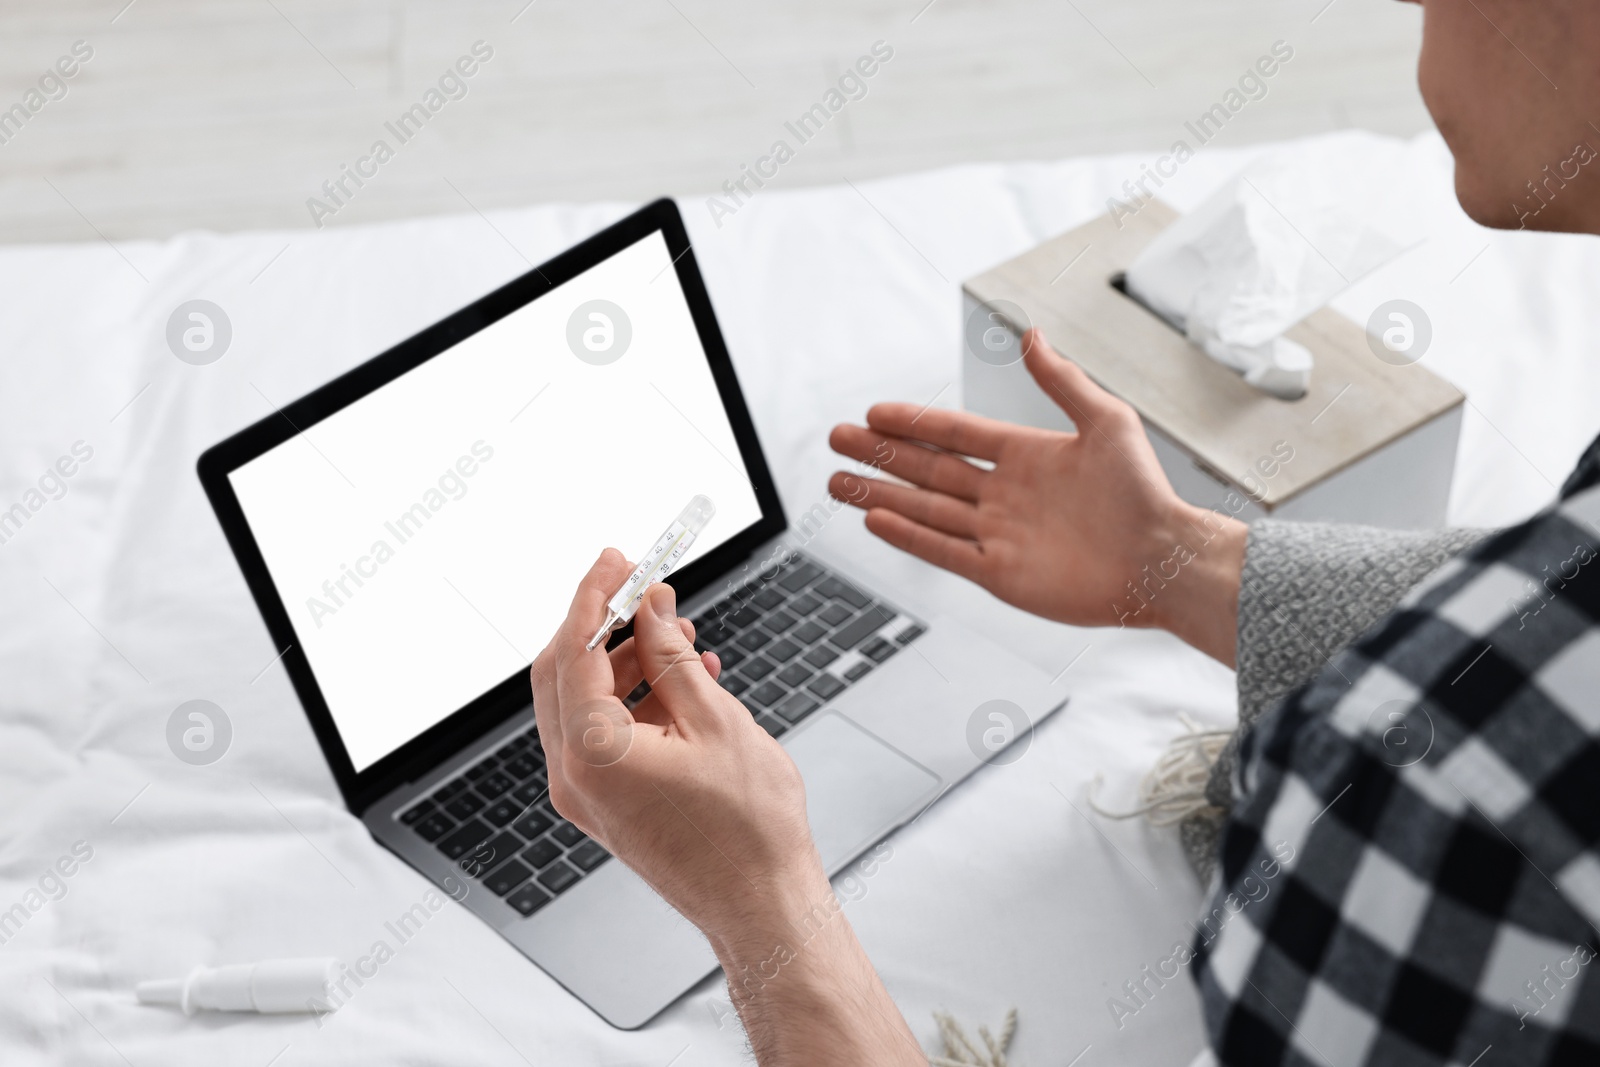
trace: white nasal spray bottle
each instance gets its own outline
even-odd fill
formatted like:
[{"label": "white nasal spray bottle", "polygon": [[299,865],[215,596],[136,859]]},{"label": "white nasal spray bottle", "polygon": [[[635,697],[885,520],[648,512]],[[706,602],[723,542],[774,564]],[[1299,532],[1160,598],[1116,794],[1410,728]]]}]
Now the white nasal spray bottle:
[{"label": "white nasal spray bottle", "polygon": [[684,557],[698,535],[715,514],[715,505],[706,495],[695,495],[640,562],[627,580],[608,603],[605,621],[586,646],[586,650],[593,651],[612,630],[633,618],[648,587],[664,579]]},{"label": "white nasal spray bottle", "polygon": [[327,984],[337,978],[338,960],[331,958],[298,958],[273,960],[208,968],[198,965],[184,979],[165,979],[140,982],[135,991],[138,1001],[147,1004],[177,1006],[188,1016],[201,1009],[227,1011],[250,1011],[264,1013],[299,1013],[319,1010],[311,1001],[327,997]]}]

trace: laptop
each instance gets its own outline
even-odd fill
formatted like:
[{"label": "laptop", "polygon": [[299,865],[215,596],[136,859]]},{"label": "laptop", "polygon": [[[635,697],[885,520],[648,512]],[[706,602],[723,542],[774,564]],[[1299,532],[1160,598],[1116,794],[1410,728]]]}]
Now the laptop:
[{"label": "laptop", "polygon": [[492,927],[567,990],[617,1028],[639,1028],[718,968],[708,942],[640,879],[552,808],[530,695],[529,666],[565,616],[578,581],[603,546],[642,553],[693,495],[709,495],[717,511],[670,579],[701,647],[721,656],[721,682],[788,751],[805,777],[810,825],[832,876],[1061,707],[1044,673],[956,619],[905,610],[889,591],[810,550],[812,525],[790,530],[676,205],[661,199],[203,453],[199,475],[346,803],[378,840]]}]

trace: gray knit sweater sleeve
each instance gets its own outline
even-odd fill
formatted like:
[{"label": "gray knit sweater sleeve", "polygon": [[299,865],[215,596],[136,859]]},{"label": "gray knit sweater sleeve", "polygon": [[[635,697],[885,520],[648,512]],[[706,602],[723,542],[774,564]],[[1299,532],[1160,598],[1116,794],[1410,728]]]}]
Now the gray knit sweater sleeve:
[{"label": "gray knit sweater sleeve", "polygon": [[1189,818],[1181,829],[1187,852],[1203,879],[1209,878],[1218,831],[1232,802],[1231,779],[1240,736],[1268,709],[1325,667],[1333,655],[1394,609],[1405,593],[1450,558],[1488,535],[1489,530],[1465,529],[1411,532],[1361,526],[1260,520],[1250,525],[1238,607],[1237,664],[1239,727],[1212,768],[1205,795],[1213,810]]},{"label": "gray knit sweater sleeve", "polygon": [[1360,526],[1261,520],[1250,526],[1238,608],[1237,675],[1240,724],[1250,725],[1268,708],[1324,668],[1331,657],[1392,610],[1411,588],[1450,558],[1485,537],[1489,531],[1469,529],[1411,532]]}]

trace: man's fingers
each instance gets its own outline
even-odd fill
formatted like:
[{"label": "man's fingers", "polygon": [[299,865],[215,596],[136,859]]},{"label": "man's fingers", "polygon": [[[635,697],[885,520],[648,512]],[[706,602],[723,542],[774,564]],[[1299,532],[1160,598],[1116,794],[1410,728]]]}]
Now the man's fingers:
[{"label": "man's fingers", "polygon": [[632,572],[632,564],[615,548],[606,548],[580,581],[556,641],[564,650],[572,637],[582,637],[577,646],[581,651],[604,621],[606,604]]},{"label": "man's fingers", "polygon": [[652,692],[631,709],[635,722],[660,727],[665,727],[671,724],[672,720],[671,714],[660,701],[659,696]]},{"label": "man's fingers", "polygon": [[692,722],[721,708],[728,695],[713,680],[705,662],[677,624],[675,593],[670,586],[659,583],[649,589],[634,619],[637,656],[653,692],[679,723]]},{"label": "man's fingers", "polygon": [[553,643],[536,658],[530,669],[530,678],[537,725],[542,745],[549,760],[554,761],[559,759],[563,740],[559,714],[559,703],[556,693],[553,647]]},{"label": "man's fingers", "polygon": [[868,425],[878,431],[897,437],[924,442],[947,451],[992,461],[997,459],[1007,439],[1015,433],[1016,427],[1007,423],[960,411],[922,407],[912,404],[891,402],[874,405],[867,413]]},{"label": "man's fingers", "polygon": [[602,553],[578,585],[568,615],[550,648],[541,659],[554,661],[554,701],[558,709],[563,750],[570,753],[576,746],[598,737],[604,724],[594,719],[597,714],[609,724],[614,735],[626,731],[632,719],[614,693],[615,683],[610,659],[600,646],[590,652],[584,647],[605,619],[605,604],[631,573],[631,565],[617,550],[608,548]]},{"label": "man's fingers", "polygon": [[886,508],[875,508],[867,513],[865,524],[870,531],[888,543],[921,559],[982,585],[984,555],[975,543],[940,532]]},{"label": "man's fingers", "polygon": [[531,665],[530,676],[539,730],[548,756],[557,761],[563,742],[561,681],[575,655],[582,656],[576,676],[582,678],[594,697],[610,695],[612,685],[610,663],[598,648],[595,655],[584,655],[584,646],[604,620],[604,605],[631,571],[631,566],[618,550],[609,548],[602,552],[578,585],[567,616],[544,650]]},{"label": "man's fingers", "polygon": [[[1089,431],[1124,414],[1125,405],[1093,381],[1078,365],[1055,352],[1044,338],[1042,331],[1035,328],[1023,336],[1024,364],[1037,383],[1050,399],[1068,415],[1080,431]],[[1086,421],[1091,425],[1080,425]]]},{"label": "man's fingers", "polygon": [[624,698],[638,686],[643,679],[643,671],[638,662],[634,638],[630,638],[608,653],[614,678],[613,695],[620,699]]},{"label": "man's fingers", "polygon": [[[644,679],[643,669],[638,660],[636,639],[631,637],[609,652],[615,683],[612,693],[620,699],[624,698],[636,688]],[[694,625],[687,619],[682,617],[678,621],[685,638],[692,643],[695,636]]]},{"label": "man's fingers", "polygon": [[[661,702],[660,698],[653,690],[631,710],[636,722],[665,727],[671,723],[673,718],[671,714]],[[713,652],[705,652],[700,654],[701,661],[714,681],[720,676],[721,666],[719,658]]]},{"label": "man's fingers", "polygon": [[[964,500],[975,500],[982,480],[987,473],[960,457],[907,440],[888,437],[871,429],[846,424],[835,427],[830,436],[830,445],[836,452],[869,464],[905,480]],[[869,480],[864,476],[849,475],[850,481],[840,498],[852,503],[859,484]]]},{"label": "man's fingers", "polygon": [[886,508],[922,524],[966,540],[977,540],[977,509],[972,503],[935,491],[905,487],[885,480],[865,479],[851,485],[852,475],[839,472],[830,477],[829,490],[833,496],[868,511],[877,508]]}]

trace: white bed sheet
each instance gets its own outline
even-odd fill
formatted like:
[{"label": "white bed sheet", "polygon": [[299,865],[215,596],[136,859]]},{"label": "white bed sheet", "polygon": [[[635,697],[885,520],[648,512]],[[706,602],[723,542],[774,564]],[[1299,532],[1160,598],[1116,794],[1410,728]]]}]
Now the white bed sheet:
[{"label": "white bed sheet", "polygon": [[[8,507],[78,440],[94,457],[0,551],[0,912],[22,901],[45,869],[82,840],[94,854],[0,949],[0,1060],[8,1064],[732,1064],[748,1062],[742,1035],[713,979],[637,1034],[612,1031],[463,909],[445,907],[333,1017],[184,1016],[133,1004],[132,985],[202,963],[327,953],[353,963],[428,887],[346,813],[192,470],[199,451],[625,213],[626,205],[546,206],[311,233],[188,234],[167,242],[0,248],[0,510]],[[916,1033],[931,1045],[933,1008],[992,1024],[1021,1008],[1013,1063],[1068,1063],[1185,1064],[1202,1043],[1196,997],[1186,976],[1164,986],[1138,1014],[1114,1024],[1106,1000],[1181,940],[1202,896],[1171,832],[1094,817],[1085,796],[1097,776],[1110,803],[1125,803],[1186,710],[1203,724],[1227,723],[1233,715],[1232,675],[1161,634],[1075,630],[1036,621],[874,542],[848,513],[827,524],[819,545],[864,567],[910,608],[959,612],[1023,650],[1074,697],[1016,764],[984,770],[903,833],[847,912]],[[959,281],[1094,215],[1146,159],[1135,156],[967,167],[834,188],[765,191],[717,228],[700,201],[683,202],[695,247],[787,507],[796,515],[824,497],[827,427],[886,397],[958,405]],[[1588,239],[1487,233],[1453,207],[1448,156],[1432,135],[1404,145],[1352,134],[1348,150],[1400,162],[1395,201],[1426,224],[1429,241],[1339,301],[1359,321],[1381,300],[1402,295],[1430,310],[1436,339],[1426,362],[1469,393],[1451,518],[1478,524],[1512,521],[1546,501],[1600,421],[1600,364],[1590,352],[1600,307],[1583,295],[1600,255]],[[217,364],[197,368],[175,360],[162,337],[172,308],[196,296],[218,302],[233,320],[233,346]],[[165,722],[178,703],[201,697],[223,706],[235,728],[231,751],[212,767],[187,767],[166,750]],[[1162,193],[1180,208],[1193,204],[1250,154],[1205,148]]]}]

